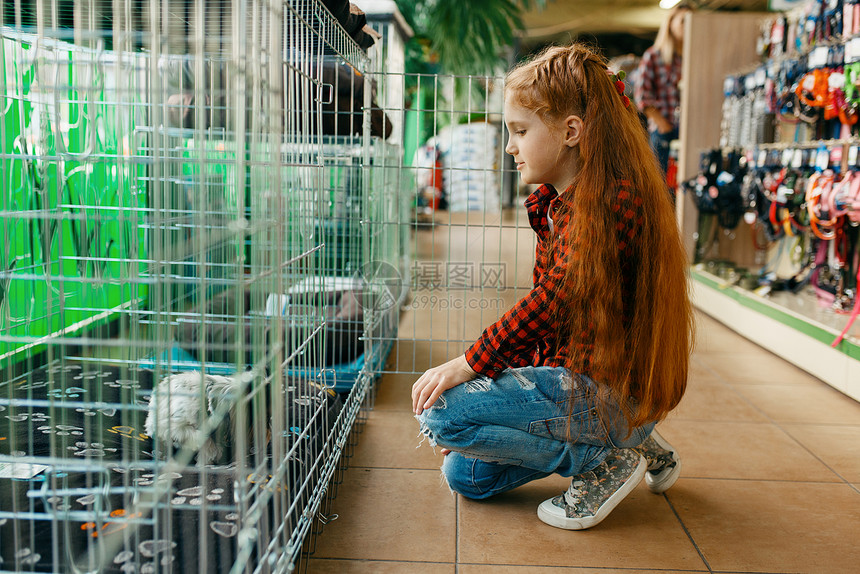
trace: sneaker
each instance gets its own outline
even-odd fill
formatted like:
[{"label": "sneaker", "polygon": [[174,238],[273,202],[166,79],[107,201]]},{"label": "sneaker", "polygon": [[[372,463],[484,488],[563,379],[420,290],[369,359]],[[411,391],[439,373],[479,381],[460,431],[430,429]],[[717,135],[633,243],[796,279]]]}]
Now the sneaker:
[{"label": "sneaker", "polygon": [[648,461],[648,469],[645,476],[645,482],[650,491],[657,494],[665,492],[675,483],[680,475],[681,461],[672,445],[654,430],[649,437],[640,445],[632,449],[639,452]]},{"label": "sneaker", "polygon": [[540,504],[537,511],[539,519],[554,527],[572,530],[584,530],[601,522],[637,485],[645,475],[647,464],[643,457],[631,449],[612,449],[602,463],[592,470],[573,477],[571,484],[565,493]]}]

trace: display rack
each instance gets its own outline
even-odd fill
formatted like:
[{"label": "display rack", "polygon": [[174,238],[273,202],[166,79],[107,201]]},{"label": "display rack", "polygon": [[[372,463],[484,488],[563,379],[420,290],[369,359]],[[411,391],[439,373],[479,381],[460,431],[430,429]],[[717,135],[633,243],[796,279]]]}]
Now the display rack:
[{"label": "display rack", "polygon": [[[849,317],[821,307],[814,294],[770,293],[755,286],[741,287],[738,280],[747,268],[756,269],[779,258],[775,248],[765,252],[754,248],[753,227],[741,221],[736,227],[716,230],[714,250],[708,254],[712,267],[694,266],[691,274],[694,302],[699,309],[790,362],[825,381],[846,394],[860,400],[860,354],[858,350],[860,331],[856,325],[836,348],[832,347]],[[726,126],[721,124],[720,110],[724,107],[724,88],[727,76],[754,72],[769,65],[760,61],[762,29],[775,15],[726,15],[693,13],[687,22],[682,99],[681,155],[680,180],[689,180],[701,171],[700,158],[726,139]],[[832,165],[845,168],[856,141],[842,137],[811,140],[778,129],[770,132],[771,141],[744,148],[723,149],[721,153],[737,152],[753,165],[778,154],[793,163],[825,160]],[[678,213],[691,261],[696,258],[703,239],[700,224],[714,216],[700,216],[692,190],[679,190]],[[756,122],[740,121],[742,133],[732,132],[733,137],[754,137]],[[737,113],[749,113],[754,102],[745,100]],[[718,40],[730,34],[741,41],[728,43]],[[747,84],[747,88],[754,90],[760,86]],[[714,45],[721,46],[720,50],[707,49]],[[825,44],[832,45],[835,40],[829,38]],[[738,145],[736,138],[729,144]]]}]

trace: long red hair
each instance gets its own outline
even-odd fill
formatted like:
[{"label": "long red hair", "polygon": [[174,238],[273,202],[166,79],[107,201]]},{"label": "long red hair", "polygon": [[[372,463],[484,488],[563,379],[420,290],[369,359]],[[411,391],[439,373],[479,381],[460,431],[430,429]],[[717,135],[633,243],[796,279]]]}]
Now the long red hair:
[{"label": "long red hair", "polygon": [[[584,45],[549,48],[510,72],[505,85],[506,95],[534,112],[551,128],[558,126],[570,115],[580,116],[584,127],[578,148],[579,168],[568,194],[572,194],[572,216],[566,239],[573,247],[564,282],[565,299],[558,329],[558,340],[568,348],[567,365],[571,372],[585,372],[597,381],[601,390],[593,399],[605,407],[608,393],[623,405],[629,397],[635,398],[637,407],[624,413],[630,429],[661,419],[678,404],[685,391],[693,336],[693,315],[688,293],[687,262],[666,183],[633,104],[626,106],[607,70],[606,60]],[[618,201],[619,181],[627,181],[630,192],[641,200],[642,222],[633,241],[633,256],[623,260],[615,239],[617,218],[611,207]],[[622,264],[633,285],[622,301]],[[582,340],[583,333],[591,333],[590,340]]]}]

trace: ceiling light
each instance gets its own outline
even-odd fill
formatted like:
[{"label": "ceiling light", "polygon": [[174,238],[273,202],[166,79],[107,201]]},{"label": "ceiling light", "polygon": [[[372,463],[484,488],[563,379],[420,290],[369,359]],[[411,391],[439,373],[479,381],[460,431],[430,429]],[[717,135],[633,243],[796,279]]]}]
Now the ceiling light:
[{"label": "ceiling light", "polygon": [[660,8],[665,9],[670,9],[679,4],[681,0],[660,0],[659,5]]}]

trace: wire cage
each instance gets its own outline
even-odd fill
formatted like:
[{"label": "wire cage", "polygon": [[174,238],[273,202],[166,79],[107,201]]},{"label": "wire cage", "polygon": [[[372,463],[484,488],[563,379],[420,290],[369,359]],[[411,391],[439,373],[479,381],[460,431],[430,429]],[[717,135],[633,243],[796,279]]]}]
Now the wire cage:
[{"label": "wire cage", "polygon": [[522,203],[533,187],[517,185],[517,173],[509,156],[504,152],[506,129],[503,122],[504,78],[498,75],[456,76],[436,74],[404,74],[386,79],[385,86],[400,85],[406,99],[402,180],[414,190],[410,219],[412,231],[408,239],[410,292],[403,308],[397,343],[383,372],[394,376],[391,380],[410,382],[425,370],[461,355],[487,328],[532,288],[532,272],[536,243]]},{"label": "wire cage", "polygon": [[0,269],[0,571],[79,572],[265,572],[295,570],[321,521],[398,330],[406,245],[399,172],[402,151],[383,108],[375,104],[369,57],[319,1],[291,0],[275,5],[250,0],[179,2],[172,0],[81,2],[9,0],[0,5],[0,158],[2,239]]}]

